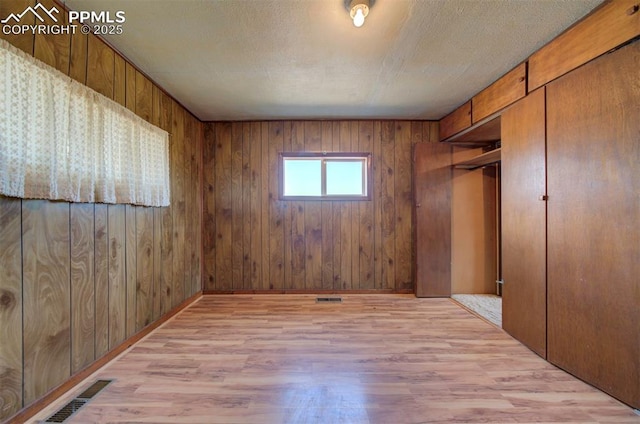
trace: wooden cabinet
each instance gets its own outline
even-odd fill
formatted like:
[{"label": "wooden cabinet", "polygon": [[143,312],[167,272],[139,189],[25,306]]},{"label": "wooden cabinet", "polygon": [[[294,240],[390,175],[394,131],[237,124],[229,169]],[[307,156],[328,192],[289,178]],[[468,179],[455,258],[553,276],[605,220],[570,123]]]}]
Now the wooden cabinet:
[{"label": "wooden cabinet", "polygon": [[638,0],[616,0],[607,2],[594,12],[546,45],[531,56],[529,60],[529,75],[528,87],[530,91],[539,87],[618,46],[640,35],[640,13]]},{"label": "wooden cabinet", "polygon": [[527,72],[526,63],[522,63],[516,67],[472,98],[472,123],[475,124],[487,117],[501,110],[521,98],[527,94],[526,81]]},{"label": "wooden cabinet", "polygon": [[548,360],[553,363],[636,408],[640,408],[640,100],[640,42],[635,42],[567,74],[547,86],[548,256]]},{"label": "wooden cabinet", "polygon": [[556,365],[636,408],[640,407],[640,242],[640,136],[640,89],[638,69],[640,65],[640,42],[635,42],[573,71],[531,94],[502,114],[502,217],[503,327],[518,340]]},{"label": "wooden cabinet", "polygon": [[471,126],[471,101],[467,101],[467,102],[440,120],[440,140],[443,140]]},{"label": "wooden cabinet", "polygon": [[546,193],[545,128],[545,89],[541,88],[515,104],[502,115],[502,167],[501,202],[502,244],[503,310],[503,329],[542,357],[546,357],[546,206],[545,197]]},{"label": "wooden cabinet", "polygon": [[444,143],[417,143],[414,148],[415,214],[416,248],[416,297],[445,297],[451,295],[451,183],[451,146]]}]

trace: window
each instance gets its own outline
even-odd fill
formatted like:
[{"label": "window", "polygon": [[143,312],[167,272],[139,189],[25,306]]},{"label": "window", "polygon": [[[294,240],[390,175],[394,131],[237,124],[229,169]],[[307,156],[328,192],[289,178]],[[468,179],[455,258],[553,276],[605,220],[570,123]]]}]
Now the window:
[{"label": "window", "polygon": [[371,164],[371,153],[311,153],[293,152],[293,153],[280,153],[280,198],[284,200],[371,200],[370,170]]},{"label": "window", "polygon": [[148,123],[129,110],[10,45],[5,40],[0,40],[0,194],[13,197],[58,200],[77,202],[127,203],[149,206],[168,206],[170,202],[169,136],[167,132]]}]

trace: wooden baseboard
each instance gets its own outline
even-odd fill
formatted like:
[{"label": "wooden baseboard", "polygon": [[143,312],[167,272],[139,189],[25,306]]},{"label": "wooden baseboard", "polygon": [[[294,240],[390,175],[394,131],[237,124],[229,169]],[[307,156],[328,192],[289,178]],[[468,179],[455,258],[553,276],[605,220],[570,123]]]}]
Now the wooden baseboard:
[{"label": "wooden baseboard", "polygon": [[154,330],[181,311],[202,297],[203,293],[198,292],[149,325],[114,348],[85,368],[73,375],[62,384],[54,388],[42,397],[19,411],[3,423],[5,424],[16,424],[23,423],[41,411],[64,394],[126,350]]},{"label": "wooden baseboard", "polygon": [[251,294],[255,294],[259,295],[266,294],[303,294],[307,295],[330,294],[342,295],[351,294],[413,294],[413,290],[394,290],[390,289],[372,290],[313,290],[291,289],[283,289],[281,290],[230,290],[226,291],[206,290],[202,291],[204,295],[219,295],[240,294],[244,295]]}]

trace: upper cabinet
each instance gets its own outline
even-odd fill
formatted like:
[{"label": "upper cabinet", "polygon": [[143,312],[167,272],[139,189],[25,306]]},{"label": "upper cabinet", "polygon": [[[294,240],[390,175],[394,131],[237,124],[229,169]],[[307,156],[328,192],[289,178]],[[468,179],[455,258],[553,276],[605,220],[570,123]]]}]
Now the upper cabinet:
[{"label": "upper cabinet", "polygon": [[487,133],[500,132],[500,115],[509,106],[538,88],[592,60],[640,36],[640,3],[636,0],[609,0],[529,57],[529,59],[517,66],[455,110],[440,120],[440,141],[471,145],[487,145],[500,140],[492,135],[487,139]]},{"label": "upper cabinet", "polygon": [[440,120],[440,140],[470,145],[489,145],[500,140],[500,112],[508,106],[526,96],[527,67],[526,63],[522,63],[475,96],[470,100]]},{"label": "upper cabinet", "polygon": [[522,63],[472,98],[472,123],[475,124],[487,117],[503,109],[507,106],[524,97],[527,93],[526,83],[527,75],[526,63]]},{"label": "upper cabinet", "polygon": [[529,60],[529,73],[528,90],[532,91],[562,75],[640,35],[640,3],[636,0],[617,0],[606,2],[580,22],[569,29],[532,55]]},{"label": "upper cabinet", "polygon": [[467,102],[440,120],[440,140],[446,139],[470,127],[472,119],[471,114],[471,101],[467,101]]}]

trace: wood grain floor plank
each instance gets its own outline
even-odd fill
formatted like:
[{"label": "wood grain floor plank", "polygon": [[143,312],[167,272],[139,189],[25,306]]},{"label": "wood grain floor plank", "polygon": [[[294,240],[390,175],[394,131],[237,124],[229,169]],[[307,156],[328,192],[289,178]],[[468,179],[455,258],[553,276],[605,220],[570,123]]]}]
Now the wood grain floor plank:
[{"label": "wood grain floor plank", "polygon": [[[203,298],[104,368],[69,395],[77,394],[96,378],[116,378],[114,382],[68,421],[78,423],[92,422],[219,423],[463,423],[476,422],[503,423],[520,422],[639,423],[640,419],[632,410],[605,394],[549,364],[501,330],[476,317],[448,299],[418,299],[410,295],[344,295],[342,304],[317,304],[312,295],[216,295]],[[41,419],[54,409],[53,405],[34,419]]]}]

